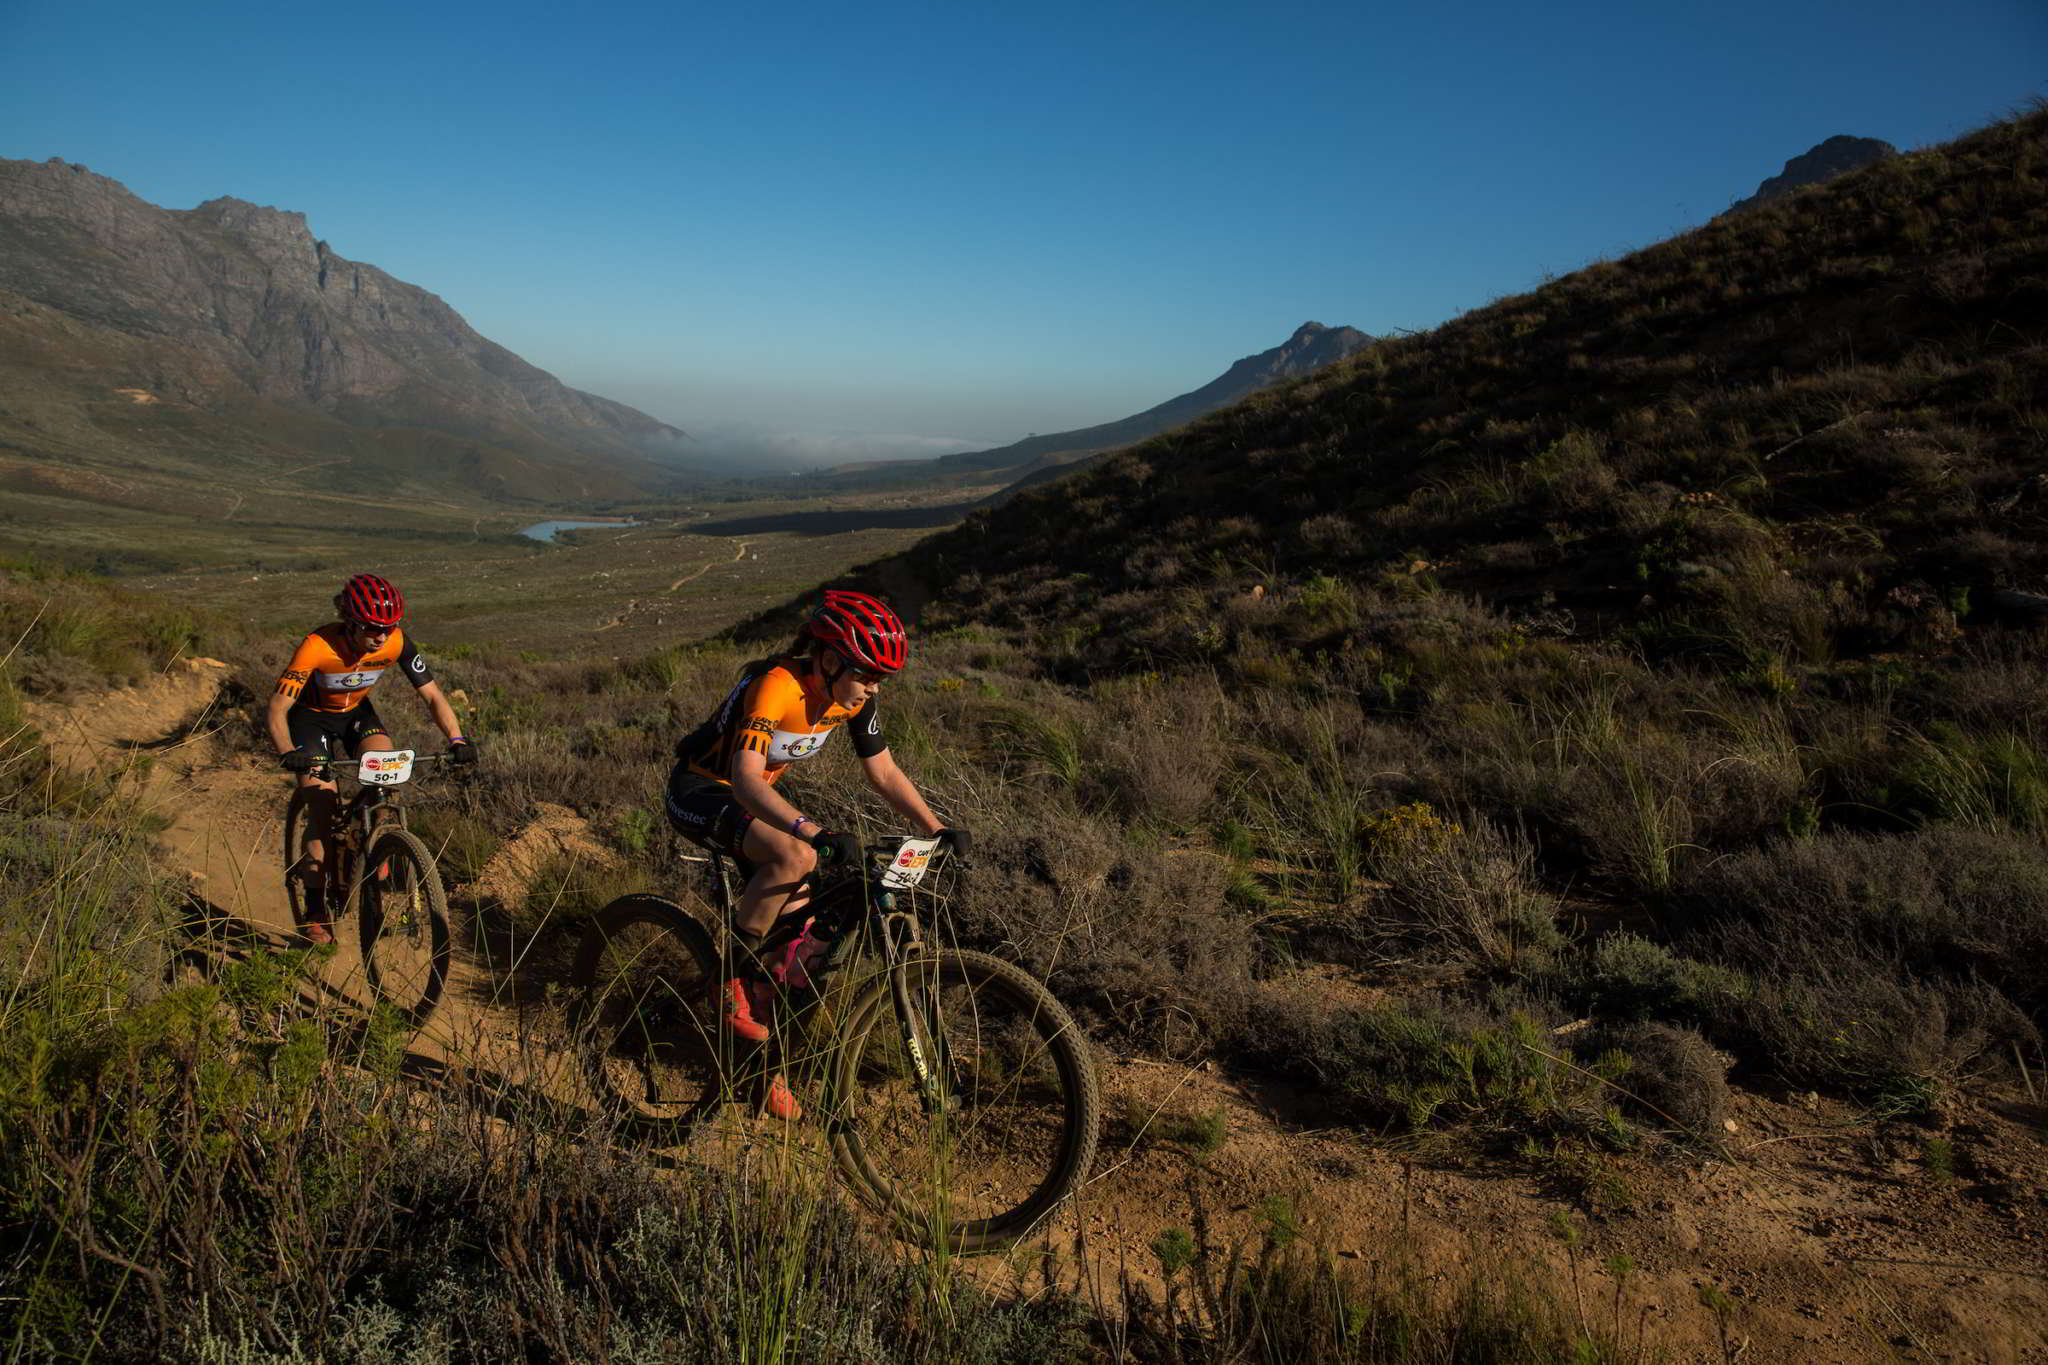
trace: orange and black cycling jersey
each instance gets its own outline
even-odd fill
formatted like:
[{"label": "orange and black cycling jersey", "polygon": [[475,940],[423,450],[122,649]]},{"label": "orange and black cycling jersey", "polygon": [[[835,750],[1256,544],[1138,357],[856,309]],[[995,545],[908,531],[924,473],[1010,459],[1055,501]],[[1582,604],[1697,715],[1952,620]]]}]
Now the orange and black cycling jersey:
[{"label": "orange and black cycling jersey", "polygon": [[277,683],[276,691],[294,700],[294,707],[329,713],[345,713],[355,708],[388,669],[395,667],[417,688],[433,680],[422,657],[403,631],[394,628],[380,647],[360,654],[351,649],[343,625],[334,622],[304,637]]},{"label": "orange and black cycling jersey", "polygon": [[711,718],[677,745],[677,757],[692,773],[729,783],[733,758],[742,749],[759,753],[767,760],[766,780],[775,783],[791,764],[817,754],[835,730],[850,720],[853,748],[861,758],[872,757],[886,751],[874,697],[856,713],[831,701],[827,687],[818,679],[799,676],[800,662],[787,658],[740,681]]}]

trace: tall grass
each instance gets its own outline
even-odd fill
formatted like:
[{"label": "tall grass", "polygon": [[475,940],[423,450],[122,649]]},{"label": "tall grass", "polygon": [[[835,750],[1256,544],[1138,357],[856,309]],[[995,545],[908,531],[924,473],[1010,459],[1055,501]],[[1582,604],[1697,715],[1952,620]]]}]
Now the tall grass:
[{"label": "tall grass", "polygon": [[[9,1359],[230,1362],[743,1361],[966,1361],[992,1365],[1131,1358],[1122,1300],[1089,1303],[1041,1288],[991,1295],[939,1256],[895,1246],[820,1179],[821,1157],[810,1134],[718,1152],[646,1151],[606,1116],[546,1079],[551,1056],[532,1056],[510,1075],[504,1050],[442,1034],[430,1058],[395,1011],[362,1009],[356,987],[333,980],[329,953],[183,940],[184,895],[150,871],[145,825],[112,797],[59,809],[19,786],[0,807],[0,949],[8,970],[0,1014],[0,1261],[10,1267],[0,1337]],[[1174,1359],[1238,1359],[1237,1335],[1256,1329],[1249,1298],[1224,1319],[1174,1336]],[[1448,1310],[1420,1295],[1398,1306],[1404,1322],[1436,1322]],[[1352,1301],[1326,1302],[1333,1339],[1351,1330]],[[1532,1318],[1523,1336],[1548,1340],[1560,1329]],[[534,1028],[520,1041],[543,1050],[560,1038]],[[1293,1320],[1273,1331],[1316,1330]]]}]

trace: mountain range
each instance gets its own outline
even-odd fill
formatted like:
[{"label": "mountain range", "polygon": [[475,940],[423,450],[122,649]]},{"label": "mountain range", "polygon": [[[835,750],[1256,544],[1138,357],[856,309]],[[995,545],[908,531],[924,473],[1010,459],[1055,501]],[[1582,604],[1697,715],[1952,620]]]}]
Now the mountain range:
[{"label": "mountain range", "polygon": [[933,462],[932,468],[943,472],[1005,470],[1021,475],[1141,441],[1244,399],[1259,390],[1286,379],[1301,377],[1371,345],[1373,337],[1349,326],[1330,328],[1309,320],[1280,345],[1237,361],[1211,382],[1134,415],[1113,422],[1049,435],[1034,435],[1000,448],[948,455]]},{"label": "mountain range", "polygon": [[156,207],[81,165],[0,159],[0,461],[30,462],[50,492],[75,484],[62,471],[140,467],[212,473],[242,465],[256,472],[310,465],[301,476],[318,487],[396,481],[503,497],[549,499],[613,496],[658,488],[673,477],[656,461],[687,449],[687,434],[623,404],[576,390],[477,333],[445,301],[374,266],[343,258],[314,236],[302,214],[223,197],[184,211]]}]

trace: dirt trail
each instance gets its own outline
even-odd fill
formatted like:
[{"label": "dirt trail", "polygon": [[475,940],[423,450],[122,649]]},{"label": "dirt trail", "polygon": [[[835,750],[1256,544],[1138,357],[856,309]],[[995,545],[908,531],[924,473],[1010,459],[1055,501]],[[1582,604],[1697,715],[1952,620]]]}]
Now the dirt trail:
[{"label": "dirt trail", "polygon": [[[244,711],[223,703],[219,667],[203,660],[135,687],[109,691],[76,706],[28,705],[27,714],[61,765],[112,773],[127,791],[168,820],[159,840],[169,868],[189,879],[199,930],[225,951],[242,952],[258,947],[280,950],[306,946],[295,925],[282,878],[282,817],[291,788],[288,778],[232,742],[248,723]],[[491,992],[485,975],[467,954],[457,953],[439,1004],[412,1046],[417,1060],[442,1071],[489,1069],[521,1086],[544,1083],[530,1053],[516,1045],[513,1022],[486,1004]],[[317,975],[318,988],[330,1002],[365,1010],[371,1002],[353,919],[337,924],[337,944]]]},{"label": "dirt trail", "polygon": [[[1720,1321],[1700,1300],[1702,1285],[1722,1291],[1729,1346],[1744,1362],[2048,1361],[2048,1109],[2018,1097],[1958,1101],[1945,1120],[1957,1168],[1945,1181],[1929,1176],[1924,1132],[1866,1124],[1818,1099],[1794,1104],[1738,1093],[1723,1158],[1613,1157],[1596,1174],[1601,1190],[1594,1218],[1528,1169],[1368,1145],[1346,1130],[1313,1129],[1314,1096],[1248,1086],[1204,1065],[1102,1057],[1109,1124],[1092,1182],[1035,1246],[966,1263],[966,1273],[989,1283],[1060,1284],[1113,1306],[1122,1278],[1158,1289],[1154,1239],[1169,1227],[1191,1228],[1213,1248],[1256,1247],[1260,1228],[1279,1200],[1296,1216],[1303,1239],[1368,1272],[1400,1257],[1447,1290],[1509,1276],[1549,1296],[1594,1327],[1644,1339],[1671,1360],[1724,1361]],[[280,880],[279,820],[288,784],[224,739],[246,717],[218,703],[219,671],[202,666],[70,707],[31,706],[30,715],[61,762],[113,769],[169,817],[164,854],[215,911],[272,947],[297,946]],[[430,1070],[482,1072],[544,1096],[572,1090],[562,1058],[526,1041],[518,1013],[493,1006],[487,973],[461,951],[447,993],[414,1051]],[[337,998],[364,1003],[360,958],[345,933],[322,978]],[[761,1154],[767,1122],[733,1118],[706,1146]],[[1619,1254],[1634,1266],[1620,1290],[1604,1266]]]}]

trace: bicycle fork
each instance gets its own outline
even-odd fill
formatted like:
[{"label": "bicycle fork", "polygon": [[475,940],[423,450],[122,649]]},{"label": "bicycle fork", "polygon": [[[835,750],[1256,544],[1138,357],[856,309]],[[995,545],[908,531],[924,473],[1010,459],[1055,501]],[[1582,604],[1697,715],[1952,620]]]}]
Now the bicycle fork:
[{"label": "bicycle fork", "polygon": [[916,922],[911,916],[893,912],[883,915],[883,946],[892,1002],[911,1065],[920,1104],[929,1117],[958,1110],[961,1098],[951,1050],[942,1021],[936,986],[927,987],[911,982],[910,960],[923,945]]}]

